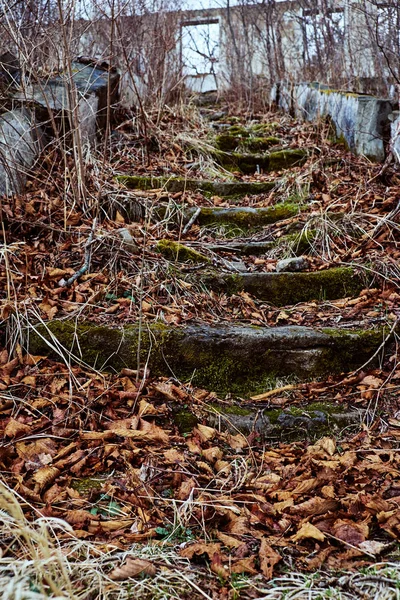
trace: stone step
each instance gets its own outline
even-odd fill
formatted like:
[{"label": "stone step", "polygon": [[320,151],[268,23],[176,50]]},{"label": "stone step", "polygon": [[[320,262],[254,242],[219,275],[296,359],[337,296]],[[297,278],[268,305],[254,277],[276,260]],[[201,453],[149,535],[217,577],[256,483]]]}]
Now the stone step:
[{"label": "stone step", "polygon": [[204,422],[222,432],[229,432],[234,435],[239,432],[246,436],[255,433],[262,441],[271,442],[320,439],[323,435],[334,435],[346,428],[359,429],[366,411],[359,409],[348,409],[337,404],[326,402],[315,402],[300,406],[291,406],[286,408],[272,407],[265,401],[252,404],[235,403],[230,401],[229,405],[215,401],[202,407],[196,406],[195,414],[188,405],[187,408],[172,406],[174,420],[181,434],[190,433],[199,422]]},{"label": "stone step", "polygon": [[188,191],[198,191],[211,196],[242,196],[268,193],[278,184],[275,182],[242,182],[240,181],[222,182],[181,177],[165,177],[145,176],[123,175],[117,175],[116,180],[124,185],[129,189],[135,189],[147,191],[155,189],[164,189],[171,193],[176,193]]},{"label": "stone step", "polygon": [[[199,249],[207,249],[216,252],[228,252],[245,256],[256,256],[266,254],[276,248],[284,245],[290,248],[291,252],[295,255],[303,254],[308,252],[312,246],[315,238],[315,231],[309,230],[308,231],[285,235],[279,238],[273,240],[257,241],[242,239],[244,240],[228,240],[212,243],[206,243],[198,244]],[[197,244],[190,244],[195,248],[197,248]]]},{"label": "stone step", "polygon": [[240,228],[260,227],[271,224],[296,216],[300,211],[300,205],[295,203],[281,203],[268,207],[257,208],[249,207],[200,207],[200,213],[197,207],[193,207],[184,210],[183,217],[183,223],[187,223],[196,215],[195,223],[203,226],[208,225],[218,225],[222,224],[235,225]]},{"label": "stone step", "polygon": [[200,278],[205,287],[219,293],[225,293],[229,295],[237,294],[243,291],[248,293],[259,299],[277,306],[283,306],[316,300],[333,300],[345,297],[356,296],[366,285],[362,278],[355,273],[354,269],[347,267],[339,267],[320,271],[313,272],[247,273],[222,273],[214,271],[209,271],[202,275],[196,274],[196,282]]},{"label": "stone step", "polygon": [[306,161],[309,155],[308,151],[304,149],[287,149],[261,154],[215,151],[212,154],[215,160],[222,166],[227,169],[237,171],[246,174],[252,174],[258,171],[264,171],[264,172],[285,170],[297,166],[303,165]]},{"label": "stone step", "polygon": [[314,329],[298,326],[277,327],[271,328],[236,325],[211,326],[203,324],[178,327],[157,322],[144,324],[141,328],[137,325],[128,325],[121,329],[91,324],[78,324],[74,321],[56,320],[30,328],[27,334],[29,352],[34,355],[46,355],[58,359],[62,356],[72,360],[81,360],[99,369],[118,370],[125,367],[136,368],[138,353],[142,364],[147,363],[153,376],[173,376],[183,382],[189,381],[193,384],[223,394],[230,392],[242,396],[262,393],[274,386],[277,378],[288,377],[307,379],[344,371],[349,371],[362,365],[376,354],[385,339],[385,329],[354,331],[335,329]]}]

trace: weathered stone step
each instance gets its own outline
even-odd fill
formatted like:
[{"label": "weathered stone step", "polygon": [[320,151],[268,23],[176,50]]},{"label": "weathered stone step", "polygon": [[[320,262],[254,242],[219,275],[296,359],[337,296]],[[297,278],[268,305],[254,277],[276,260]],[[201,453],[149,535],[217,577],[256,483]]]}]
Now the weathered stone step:
[{"label": "weathered stone step", "polygon": [[285,408],[271,408],[266,402],[249,405],[238,404],[232,402],[228,405],[215,402],[205,406],[201,410],[196,405],[196,415],[189,408],[173,407],[174,420],[182,434],[189,433],[199,421],[199,417],[209,425],[223,432],[229,432],[233,434],[241,433],[246,436],[254,432],[264,441],[311,440],[315,438],[320,438],[324,435],[334,435],[346,428],[351,427],[355,428],[360,427],[365,411],[361,409],[355,409],[349,410],[336,404],[325,402],[315,402],[300,406],[293,406]]},{"label": "weathered stone step", "polygon": [[[350,296],[356,296],[366,285],[351,267],[339,267],[316,272],[244,273],[227,273],[209,272],[201,276],[201,280],[207,288],[219,293],[237,294],[243,291],[251,294],[255,297],[277,306],[293,305],[297,303],[323,299],[332,300]],[[199,275],[196,275],[198,281]]]},{"label": "weathered stone step", "polygon": [[287,149],[263,154],[259,154],[232,152],[214,151],[213,158],[222,166],[231,170],[236,170],[246,174],[252,174],[259,170],[266,171],[279,171],[302,165],[305,163],[309,155],[307,150],[303,149]]},{"label": "weathered stone step", "polygon": [[229,252],[249,256],[255,256],[265,254],[277,247],[284,245],[289,246],[294,254],[302,254],[307,252],[312,245],[315,238],[315,231],[310,230],[293,234],[289,234],[273,240],[260,241],[246,240],[234,241],[227,240],[223,242],[199,244],[199,248],[206,249],[216,252]]},{"label": "weathered stone step", "polygon": [[138,351],[142,363],[148,362],[152,375],[170,375],[221,394],[229,392],[243,396],[261,393],[273,386],[277,377],[313,378],[332,373],[351,370],[362,365],[375,354],[385,338],[385,330],[347,331],[336,329],[323,329],[319,330],[296,326],[270,328],[234,325],[228,326],[191,325],[184,327],[169,326],[161,323],[147,324],[141,328],[141,339],[139,347],[139,325],[131,325],[118,329],[90,324],[78,324],[74,321],[63,321],[56,320],[29,329],[28,350],[35,355],[46,355],[58,358],[71,352],[74,357],[99,369],[118,370],[124,367],[136,368]]},{"label": "weathered stone step", "polygon": [[197,213],[195,222],[200,225],[207,225],[222,224],[235,225],[240,228],[260,227],[271,224],[296,216],[300,210],[300,205],[293,203],[281,203],[268,207],[259,208],[247,207],[201,207],[198,213],[198,208],[194,207],[185,210],[184,213],[183,223],[188,222]]},{"label": "weathered stone step", "polygon": [[161,177],[145,176],[117,175],[116,180],[130,189],[136,189],[145,191],[162,188],[171,193],[175,193],[189,191],[199,191],[210,195],[223,196],[243,196],[267,193],[276,187],[276,182],[219,182],[207,180],[192,179],[181,177]]}]

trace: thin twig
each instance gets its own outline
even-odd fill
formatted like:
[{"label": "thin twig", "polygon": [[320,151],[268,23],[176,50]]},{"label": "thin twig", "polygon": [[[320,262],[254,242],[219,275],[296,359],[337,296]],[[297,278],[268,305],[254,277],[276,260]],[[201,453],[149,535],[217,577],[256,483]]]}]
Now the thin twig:
[{"label": "thin twig", "polygon": [[76,280],[88,271],[90,265],[91,255],[91,246],[93,241],[96,224],[96,217],[93,222],[92,229],[90,233],[87,241],[85,244],[85,256],[84,263],[81,268],[72,275],[67,281],[63,280],[59,283],[61,287],[70,287],[74,282]]},{"label": "thin twig", "polygon": [[182,234],[186,234],[187,232],[196,220],[201,212],[201,207],[198,207],[197,209],[188,222],[184,228],[182,232]]}]

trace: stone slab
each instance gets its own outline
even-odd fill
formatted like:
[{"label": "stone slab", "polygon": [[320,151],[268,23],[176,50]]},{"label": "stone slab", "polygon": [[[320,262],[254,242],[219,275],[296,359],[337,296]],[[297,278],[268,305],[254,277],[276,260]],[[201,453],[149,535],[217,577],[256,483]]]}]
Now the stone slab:
[{"label": "stone slab", "polygon": [[[319,330],[296,326],[270,328],[235,325],[229,326],[192,325],[184,327],[169,326],[162,323],[150,323],[141,329],[140,357],[143,364],[147,363],[153,376],[171,376],[223,394],[230,392],[244,396],[261,393],[270,388],[276,378],[291,377],[306,379],[353,369],[362,365],[373,355],[384,339],[383,329],[362,332],[326,329]],[[52,321],[44,325],[38,325],[26,331],[28,351],[35,355],[46,355],[56,358],[67,356],[76,361],[80,360],[99,369],[118,370],[125,367],[137,368],[139,325],[130,325],[120,329],[90,324],[77,324],[73,321]]]},{"label": "stone slab", "polygon": [[219,196],[243,196],[267,193],[274,189],[277,183],[275,182],[252,183],[244,182],[222,182],[179,177],[148,177],[138,176],[118,175],[115,179],[130,189],[137,189],[147,191],[154,189],[164,189],[171,193],[175,193],[189,191],[198,191]]},{"label": "stone slab", "polygon": [[243,291],[249,293],[259,299],[277,306],[285,306],[315,300],[332,300],[350,296],[355,296],[365,287],[365,283],[351,268],[341,267],[316,272],[252,273],[223,273],[209,272],[202,276],[205,287],[219,293],[237,294]]}]

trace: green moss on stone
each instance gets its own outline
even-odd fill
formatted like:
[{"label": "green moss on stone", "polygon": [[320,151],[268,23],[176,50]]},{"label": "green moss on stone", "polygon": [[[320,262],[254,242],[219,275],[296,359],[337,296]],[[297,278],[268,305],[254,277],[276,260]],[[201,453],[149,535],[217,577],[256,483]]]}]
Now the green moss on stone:
[{"label": "green moss on stone", "polygon": [[258,169],[266,171],[275,171],[282,170],[301,165],[307,160],[308,154],[307,150],[297,149],[290,149],[264,154],[245,154],[237,152],[223,152],[216,149],[213,154],[216,161],[227,169],[232,169],[241,171],[242,173],[249,174],[253,173]]},{"label": "green moss on stone", "polygon": [[188,409],[182,409],[173,413],[173,419],[180,433],[183,434],[190,433],[193,429],[198,424],[198,420],[196,416]]},{"label": "green moss on stone", "polygon": [[299,166],[303,164],[307,161],[308,154],[306,150],[298,149],[289,149],[270,153],[269,156],[269,170],[274,171],[286,169],[290,168],[294,166]]},{"label": "green moss on stone", "polygon": [[243,126],[236,124],[235,124],[228,129],[228,134],[231,136],[245,138],[249,137],[250,135],[249,131]]},{"label": "green moss on stone", "polygon": [[216,136],[215,141],[215,147],[220,150],[228,152],[233,151],[238,146],[240,142],[239,138],[233,135],[228,133],[224,133]]},{"label": "green moss on stone", "polygon": [[263,152],[269,149],[271,146],[279,144],[281,142],[280,138],[273,136],[266,137],[250,137],[242,144],[244,148],[250,152]]},{"label": "green moss on stone", "polygon": [[222,223],[238,226],[241,230],[251,227],[259,227],[277,222],[292,217],[299,213],[300,206],[298,204],[286,203],[281,203],[270,207],[253,209],[239,208],[206,207],[202,208],[197,220],[200,225],[208,225]]},{"label": "green moss on stone", "polygon": [[340,267],[319,272],[281,273],[250,273],[242,274],[238,273],[230,274],[208,274],[203,276],[206,284],[209,288],[232,295],[244,291],[259,299],[266,301],[276,306],[285,306],[313,300],[336,299],[348,296],[356,296],[363,288],[365,284],[355,273],[353,269],[345,267]]},{"label": "green moss on stone", "polygon": [[188,261],[190,262],[199,263],[210,262],[209,258],[193,249],[190,248],[178,242],[170,240],[162,239],[157,242],[156,250],[169,260],[184,262]]}]

